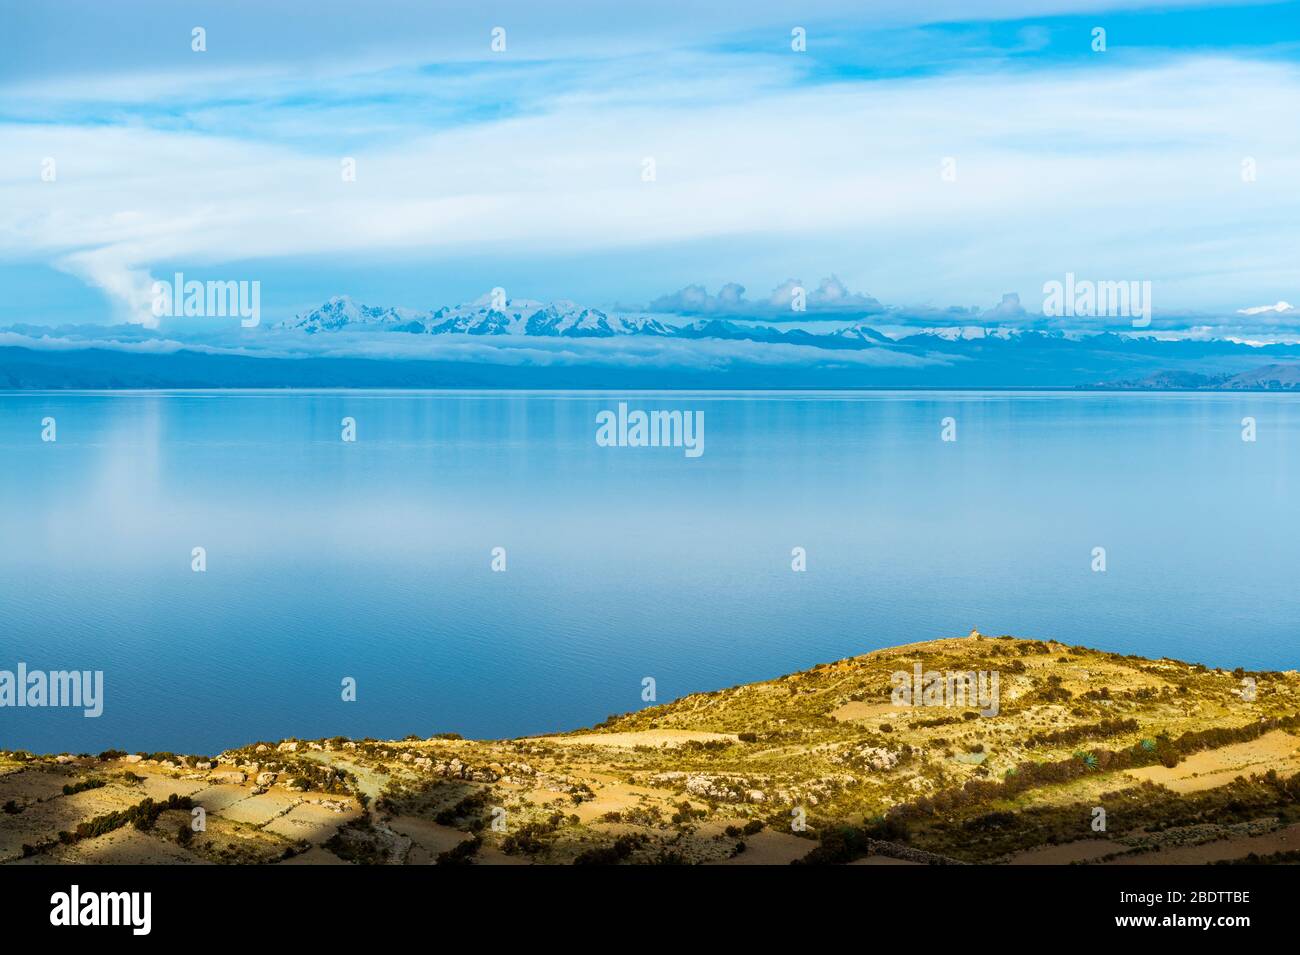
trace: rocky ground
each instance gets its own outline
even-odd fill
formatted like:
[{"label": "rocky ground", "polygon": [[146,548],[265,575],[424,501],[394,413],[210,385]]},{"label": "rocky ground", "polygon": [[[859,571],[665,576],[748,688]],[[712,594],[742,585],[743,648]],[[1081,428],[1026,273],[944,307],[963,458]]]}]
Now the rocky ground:
[{"label": "rocky ground", "polygon": [[[392,741],[331,739],[264,742],[212,756],[163,753],[34,756],[0,751],[0,863],[89,863],[441,864],[606,863],[1114,864],[1297,861],[1300,852],[1300,674],[1228,671],[1170,660],[1150,660],[1046,642],[974,634],[879,651],[763,682],[693,696],[612,718],[591,729],[550,737],[475,742],[448,735]],[[891,696],[898,672],[912,673],[919,662],[924,671],[983,671],[999,675],[997,715],[971,701],[900,706]]]}]

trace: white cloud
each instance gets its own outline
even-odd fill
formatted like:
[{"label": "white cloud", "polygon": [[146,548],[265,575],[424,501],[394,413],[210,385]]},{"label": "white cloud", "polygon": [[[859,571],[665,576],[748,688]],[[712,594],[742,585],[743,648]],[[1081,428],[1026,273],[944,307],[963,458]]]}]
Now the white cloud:
[{"label": "white cloud", "polygon": [[779,285],[768,295],[756,300],[746,298],[744,286],[734,282],[723,284],[716,295],[711,295],[703,285],[693,284],[672,293],[660,296],[649,303],[648,308],[651,312],[687,315],[740,315],[797,318],[791,307],[796,289],[804,289],[807,310],[816,313],[869,309],[878,310],[883,307],[872,296],[851,292],[835,275],[822,279],[816,288],[808,289],[800,279],[789,279]]},{"label": "white cloud", "polygon": [[1280,301],[1273,305],[1258,306],[1239,309],[1237,310],[1238,314],[1249,315],[1258,315],[1268,313],[1283,313],[1296,312],[1300,310],[1285,301]]},{"label": "white cloud", "polygon": [[[681,76],[679,97],[665,81],[652,102],[609,102],[568,93],[538,104],[541,112],[436,131],[410,128],[372,143],[321,123],[308,107],[249,106],[316,134],[311,148],[139,125],[0,125],[7,155],[0,176],[0,258],[53,262],[107,292],[125,313],[143,321],[141,294],[167,263],[239,269],[230,279],[256,279],[282,257],[353,257],[400,253],[436,256],[478,249],[490,256],[625,249],[631,269],[639,248],[690,242],[725,249],[736,238],[760,238],[797,268],[814,252],[852,284],[890,301],[993,301],[1009,287],[1030,290],[1067,271],[1107,278],[1152,280],[1161,304],[1219,304],[1294,287],[1294,223],[1300,208],[1300,129],[1275,122],[1300,100],[1300,71],[1286,63],[1199,58],[1142,65],[1091,66],[1047,73],[993,73],[756,90],[751,96],[692,100],[696,76]],[[1235,154],[1249,152],[1259,163],[1259,181],[1242,184]],[[58,182],[40,182],[39,163],[47,155],[59,160]],[[957,181],[941,181],[938,163],[945,155],[957,158]],[[341,182],[341,157],[357,158],[358,182]],[[657,182],[640,181],[644,156],[656,159]],[[820,290],[827,302],[844,293],[838,284]]]}]

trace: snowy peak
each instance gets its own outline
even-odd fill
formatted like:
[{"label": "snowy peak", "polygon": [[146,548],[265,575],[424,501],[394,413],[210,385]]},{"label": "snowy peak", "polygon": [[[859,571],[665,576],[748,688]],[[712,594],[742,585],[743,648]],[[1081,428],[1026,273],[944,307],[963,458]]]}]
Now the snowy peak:
[{"label": "snowy peak", "polygon": [[335,297],[325,304],[279,325],[311,334],[348,329],[377,328],[381,330],[419,334],[519,335],[539,337],[600,338],[628,335],[670,336],[674,329],[653,318],[636,316],[615,316],[595,308],[578,305],[570,301],[559,301],[546,304],[531,300],[507,300],[503,303],[485,296],[475,301],[456,306],[446,306],[424,313],[361,305],[346,297]]},{"label": "snowy peak", "polygon": [[833,348],[860,348],[894,344],[893,340],[863,323],[826,333],[784,329],[772,324],[739,322],[718,318],[700,319],[684,326],[669,325],[652,316],[629,314],[618,315],[563,299],[547,303],[485,296],[474,301],[424,312],[362,305],[343,295],[278,326],[311,334],[345,331],[400,333],[423,335],[517,336],[537,338],[604,339],[626,336],[668,337],[796,344]]},{"label": "snowy peak", "polygon": [[701,319],[680,328],[677,332],[684,337],[699,338],[722,338],[729,339],[746,337],[751,330],[734,322],[716,319]]},{"label": "snowy peak", "polygon": [[543,307],[542,303],[531,300],[520,300],[508,299],[501,302],[496,301],[490,296],[485,296],[473,302],[457,306],[443,307],[432,313],[422,330],[431,334],[510,335],[525,335],[529,316]]},{"label": "snowy peak", "polygon": [[887,344],[893,343],[891,338],[864,324],[858,324],[840,329],[832,334],[838,337],[853,341],[868,342]]},{"label": "snowy peak", "polygon": [[625,332],[622,323],[597,309],[579,307],[570,302],[551,304],[533,314],[525,324],[525,334],[541,336],[574,337],[610,337]]},{"label": "snowy peak", "polygon": [[916,334],[948,341],[977,341],[987,339],[1009,339],[1014,337],[1019,333],[1015,329],[981,326],[952,326],[926,329]]},{"label": "snowy peak", "polygon": [[280,327],[296,328],[309,334],[327,331],[336,331],[350,326],[365,325],[394,325],[405,321],[409,318],[401,309],[363,306],[346,296],[336,296],[317,308],[293,320],[282,323]]}]

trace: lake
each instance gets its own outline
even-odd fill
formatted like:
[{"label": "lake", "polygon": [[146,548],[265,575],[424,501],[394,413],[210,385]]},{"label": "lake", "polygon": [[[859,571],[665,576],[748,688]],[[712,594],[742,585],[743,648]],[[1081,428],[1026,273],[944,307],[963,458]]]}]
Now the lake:
[{"label": "lake", "polygon": [[[1285,669],[1300,665],[1300,485],[1300,404],[1288,395],[938,392],[780,394],[384,392],[28,393],[0,392],[0,669],[103,670],[104,713],[95,719],[69,708],[0,708],[0,746],[40,751],[161,750],[202,753],[287,736],[521,735],[576,728],[642,705],[643,678],[653,677],[659,700],[760,679],[886,646],[967,633],[971,628],[1230,667]],[[597,416],[625,401],[632,410],[703,412],[704,453],[692,458],[680,447],[599,446]],[[791,570],[794,547],[806,549],[806,572]],[[1256,419],[1257,441],[1242,441],[1244,417]],[[343,679],[356,680],[356,701],[342,700]],[[43,419],[54,418],[56,441],[42,441]],[[342,441],[343,418],[355,419],[355,441]],[[952,417],[956,441],[942,441],[943,419]],[[194,548],[205,549],[206,571],[194,572]],[[493,571],[493,548],[504,548],[505,571]],[[1105,548],[1105,572],[1094,571],[1096,547]]]}]

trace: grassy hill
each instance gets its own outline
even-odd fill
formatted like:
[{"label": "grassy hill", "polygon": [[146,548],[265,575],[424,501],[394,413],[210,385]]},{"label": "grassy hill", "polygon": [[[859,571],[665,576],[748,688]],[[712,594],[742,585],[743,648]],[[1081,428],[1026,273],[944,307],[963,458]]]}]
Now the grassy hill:
[{"label": "grassy hill", "polygon": [[[46,862],[467,863],[1121,863],[1285,862],[1300,857],[1300,680],[1296,672],[1229,672],[1171,660],[1150,660],[1045,642],[975,634],[873,652],[767,681],[692,696],[611,718],[596,727],[555,736],[478,742],[447,736],[400,740],[293,740],[258,743],[214,756],[107,753],[96,756],[0,754],[0,861],[32,865]],[[931,705],[899,705],[894,689],[919,666],[927,671],[997,675],[996,707],[974,700],[930,699]]]}]

